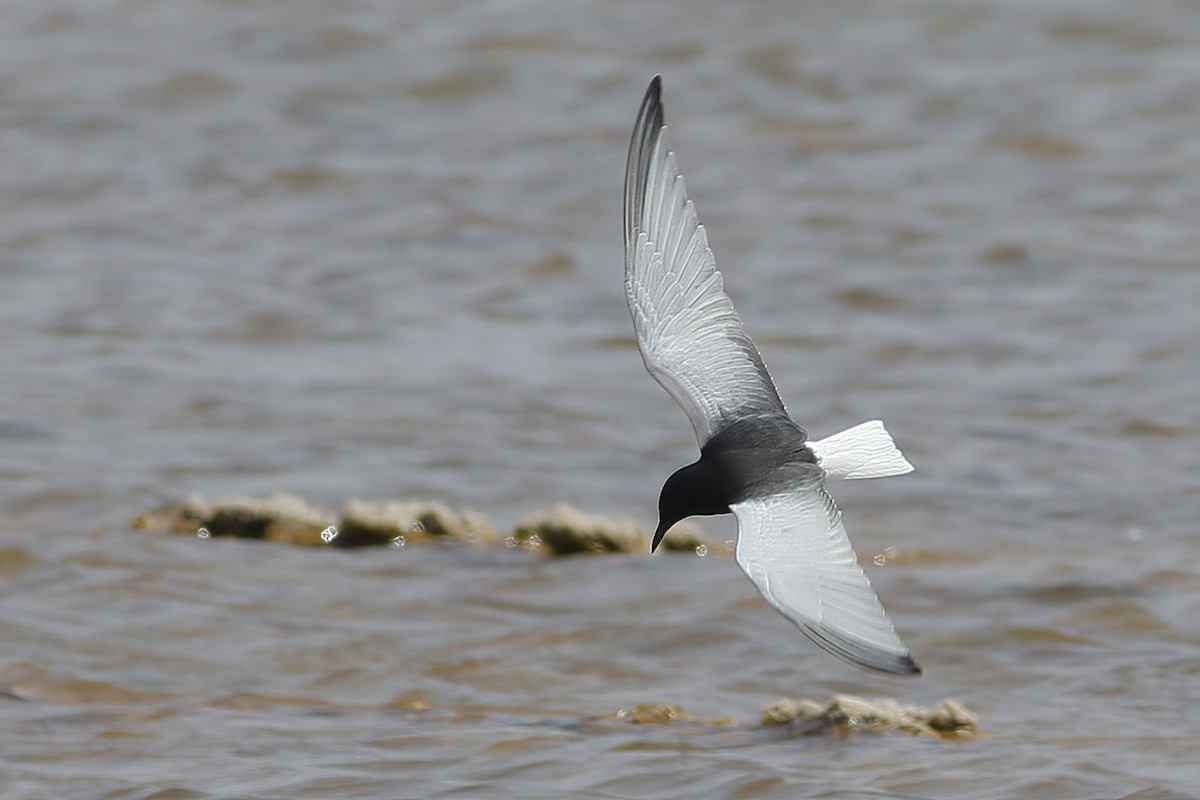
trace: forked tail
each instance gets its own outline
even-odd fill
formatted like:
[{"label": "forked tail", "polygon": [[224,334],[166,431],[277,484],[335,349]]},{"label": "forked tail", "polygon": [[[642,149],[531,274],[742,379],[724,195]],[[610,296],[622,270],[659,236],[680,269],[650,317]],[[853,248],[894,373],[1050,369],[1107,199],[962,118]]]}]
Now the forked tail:
[{"label": "forked tail", "polygon": [[818,441],[809,442],[808,446],[813,450],[828,477],[850,479],[872,478],[906,474],[914,469],[901,453],[880,420],[871,420]]}]

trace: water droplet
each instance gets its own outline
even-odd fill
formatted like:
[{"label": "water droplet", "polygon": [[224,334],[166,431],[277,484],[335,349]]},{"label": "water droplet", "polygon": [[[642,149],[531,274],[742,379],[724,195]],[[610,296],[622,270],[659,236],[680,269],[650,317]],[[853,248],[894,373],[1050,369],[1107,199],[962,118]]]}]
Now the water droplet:
[{"label": "water droplet", "polygon": [[695,552],[698,557],[706,557],[708,550],[706,544],[700,544],[695,548]]},{"label": "water droplet", "polygon": [[203,539],[207,539],[211,536],[210,532],[207,528],[201,527],[197,532],[197,536]]},{"label": "water droplet", "polygon": [[540,536],[536,534],[532,534],[525,540],[525,548],[531,550],[540,550],[542,543]]},{"label": "water droplet", "polygon": [[393,547],[400,548],[404,547],[406,543],[406,539],[403,535],[399,535],[393,539],[391,543]]},{"label": "water droplet", "polygon": [[899,550],[894,547],[887,547],[883,552],[878,554],[873,557],[874,564],[878,566],[884,566],[888,561],[896,558],[899,554]]},{"label": "water droplet", "polygon": [[504,542],[507,548],[516,548],[518,543],[515,536],[507,536]]},{"label": "water droplet", "polygon": [[415,532],[425,532],[425,527],[420,520],[415,520],[411,526],[411,530]]},{"label": "water droplet", "polygon": [[329,543],[337,537],[339,531],[333,526],[328,526],[321,534],[321,538],[325,543]]}]

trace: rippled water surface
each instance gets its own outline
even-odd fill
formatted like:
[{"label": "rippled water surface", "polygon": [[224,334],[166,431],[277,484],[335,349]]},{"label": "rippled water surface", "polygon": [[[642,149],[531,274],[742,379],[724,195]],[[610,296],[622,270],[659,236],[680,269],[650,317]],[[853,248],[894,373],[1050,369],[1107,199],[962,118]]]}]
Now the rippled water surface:
[{"label": "rippled water surface", "polygon": [[[1200,794],[1200,581],[1197,577],[1200,440],[1200,11],[1190,2],[600,3],[13,0],[0,36],[0,588],[0,796],[18,798],[799,798],[1167,798]],[[293,491],[334,510],[351,497],[433,499],[485,513],[499,529],[556,502],[653,521],[660,480],[695,454],[687,419],[642,370],[623,301],[620,194],[627,135],[646,82],[663,72],[674,144],[732,296],[798,420],[817,437],[881,416],[918,470],[903,478],[834,487],[860,555],[926,675],[909,681],[858,673],[816,650],[764,604],[728,558],[672,554],[558,558],[453,543],[344,551],[130,531],[133,513],[185,497]],[[841,691],[928,706],[952,696],[977,713],[988,736],[965,744],[896,736],[791,737],[757,727],[760,708],[781,696],[825,699]],[[646,701],[737,724],[635,725],[601,716]],[[713,540],[733,538],[731,519],[705,521]]]}]

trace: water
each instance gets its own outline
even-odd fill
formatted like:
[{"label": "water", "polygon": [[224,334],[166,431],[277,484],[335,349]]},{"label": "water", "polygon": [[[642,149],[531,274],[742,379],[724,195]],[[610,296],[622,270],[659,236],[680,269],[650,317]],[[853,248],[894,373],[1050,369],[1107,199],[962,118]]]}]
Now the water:
[{"label": "water", "polygon": [[[17,2],[7,3],[0,35],[0,375],[0,627],[1,793],[12,798],[538,797],[1117,798],[1147,789],[1196,795],[1200,585],[1196,570],[1200,357],[1200,145],[1200,13],[1188,2],[600,3]],[[435,499],[486,513],[500,530],[554,502],[651,521],[660,480],[695,455],[687,420],[640,366],[621,292],[620,188],[627,136],[645,83],[662,71],[672,138],[729,288],[795,416],[817,437],[882,416],[918,472],[900,479],[834,486],[859,554],[926,675],[912,682],[861,674],[823,655],[768,609],[727,557],[675,555],[545,559],[524,551],[421,543],[358,552],[130,532],[133,513],[186,496],[292,491],[335,509],[349,497]],[[953,696],[979,714],[988,737],[966,745],[897,737],[786,738],[755,727],[760,708],[781,696],[825,698],[839,691],[926,705]],[[638,726],[598,717],[641,702],[671,702],[702,718],[735,717],[737,726]],[[730,519],[707,523],[714,543],[733,537]]]}]

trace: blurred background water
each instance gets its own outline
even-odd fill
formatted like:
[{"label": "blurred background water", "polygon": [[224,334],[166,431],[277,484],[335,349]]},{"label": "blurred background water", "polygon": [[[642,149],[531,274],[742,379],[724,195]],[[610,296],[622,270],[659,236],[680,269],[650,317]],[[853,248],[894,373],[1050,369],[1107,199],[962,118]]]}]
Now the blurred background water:
[{"label": "blurred background water", "polygon": [[[0,796],[17,798],[480,797],[1166,798],[1198,792],[1200,585],[1195,565],[1200,464],[1200,7],[1185,1],[803,3],[195,0],[11,0],[0,33],[0,635]],[[696,455],[687,419],[641,368],[622,295],[621,182],[628,134],[646,82],[663,72],[673,141],[728,287],[795,417],[816,437],[882,417],[918,471],[904,478],[835,486],[854,542],[878,590],[927,674],[913,682],[862,674],[818,652],[764,604],[729,559],[675,555],[558,559],[454,545],[342,551],[134,533],[125,523],[135,512],[183,497],[291,491],[334,509],[350,497],[435,499],[486,513],[499,528],[555,502],[652,521],[661,479]],[[978,713],[988,737],[965,745],[899,737],[785,738],[754,728],[759,708],[780,696],[826,698],[840,691],[929,705],[951,695]],[[593,717],[654,700],[740,726],[634,726]],[[706,521],[713,539],[733,538],[731,519]]]}]

